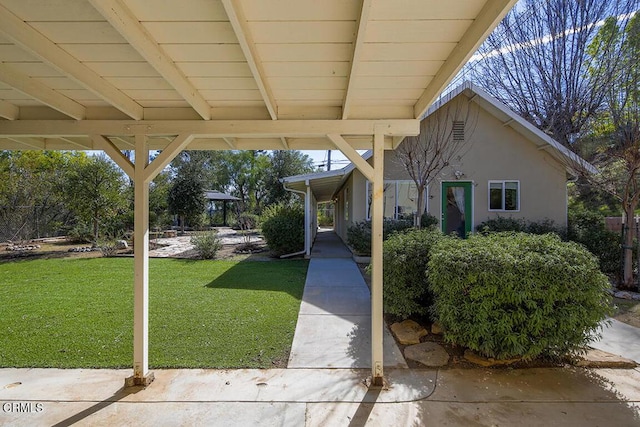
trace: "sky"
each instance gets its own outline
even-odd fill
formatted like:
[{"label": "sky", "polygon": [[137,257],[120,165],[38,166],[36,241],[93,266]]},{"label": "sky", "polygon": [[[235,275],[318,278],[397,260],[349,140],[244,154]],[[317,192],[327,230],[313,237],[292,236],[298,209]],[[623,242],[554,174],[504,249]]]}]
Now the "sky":
[{"label": "sky", "polygon": [[[314,161],[314,165],[319,167],[323,165],[322,170],[327,170],[326,165],[328,154],[327,150],[299,150],[303,153],[309,156]],[[332,150],[331,153],[331,170],[340,169],[346,166],[350,163],[348,159],[338,150]],[[365,151],[359,151],[361,154]]]}]

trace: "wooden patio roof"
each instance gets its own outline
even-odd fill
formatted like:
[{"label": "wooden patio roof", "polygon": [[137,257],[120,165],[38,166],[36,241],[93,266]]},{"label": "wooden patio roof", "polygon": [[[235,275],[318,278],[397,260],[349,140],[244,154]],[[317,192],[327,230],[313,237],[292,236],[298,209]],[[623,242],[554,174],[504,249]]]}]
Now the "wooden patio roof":
[{"label": "wooden patio roof", "polygon": [[181,145],[188,149],[334,149],[337,145],[326,134],[340,134],[352,149],[371,149],[374,127],[385,129],[385,148],[393,148],[403,136],[416,132],[415,119],[420,117],[516,0],[270,0],[0,0],[0,149],[105,149],[106,144],[117,150],[135,149],[135,134],[144,133],[151,149],[163,149],[181,133],[190,135]]}]

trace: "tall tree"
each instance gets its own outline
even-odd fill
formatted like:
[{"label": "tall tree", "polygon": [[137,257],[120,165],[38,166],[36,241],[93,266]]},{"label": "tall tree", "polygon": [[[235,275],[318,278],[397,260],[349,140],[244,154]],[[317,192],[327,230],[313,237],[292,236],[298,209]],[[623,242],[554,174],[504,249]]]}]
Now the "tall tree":
[{"label": "tall tree", "polygon": [[116,215],[126,204],[126,199],[123,194],[125,183],[124,177],[118,167],[104,155],[89,158],[70,171],[67,179],[66,190],[69,206],[87,223],[92,224],[94,244],[98,241],[101,224],[111,217]]},{"label": "tall tree", "polygon": [[[518,113],[565,146],[570,147],[583,132],[585,128],[602,103],[612,77],[611,70],[606,67],[593,67],[594,58],[587,54],[587,48],[598,32],[598,23],[608,17],[632,12],[638,8],[638,0],[521,0],[518,6],[509,13],[483,45],[478,54],[482,59],[472,65],[473,80],[491,94],[511,107]],[[602,40],[610,45],[611,40]]]},{"label": "tall tree", "polygon": [[80,162],[86,160],[85,153],[50,151],[2,151],[0,155],[0,239],[27,239],[54,235],[73,217],[65,204],[64,184],[67,172]]},{"label": "tall tree", "polygon": [[421,121],[419,135],[405,138],[396,150],[396,158],[415,183],[418,195],[417,206],[418,214],[414,216],[414,226],[419,228],[421,224],[421,216],[425,209],[425,191],[432,181],[437,177],[459,157],[463,156],[477,122],[478,109],[476,104],[464,97],[458,97],[451,100],[444,97],[442,106]]},{"label": "tall tree", "polygon": [[180,216],[182,232],[184,232],[186,221],[195,226],[200,225],[200,220],[205,210],[205,203],[203,181],[198,169],[194,164],[190,167],[184,167],[180,168],[169,189],[167,202],[170,213]]},{"label": "tall tree", "polygon": [[285,190],[282,183],[279,180],[284,177],[309,173],[314,172],[313,160],[308,156],[299,151],[293,150],[277,150],[269,153],[269,162],[264,181],[265,190],[264,205],[266,206],[280,202],[290,203],[296,195]]},{"label": "tall tree", "polygon": [[626,26],[622,25],[614,18],[607,19],[589,47],[588,52],[593,61],[590,72],[599,73],[602,68],[612,75],[612,80],[606,87],[604,102],[597,118],[594,122],[593,137],[599,144],[593,160],[600,168],[600,173],[589,177],[591,182],[615,197],[621,205],[626,220],[623,250],[624,261],[623,286],[627,288],[633,288],[633,251],[634,233],[631,224],[640,201],[640,18],[637,14],[628,21]]}]

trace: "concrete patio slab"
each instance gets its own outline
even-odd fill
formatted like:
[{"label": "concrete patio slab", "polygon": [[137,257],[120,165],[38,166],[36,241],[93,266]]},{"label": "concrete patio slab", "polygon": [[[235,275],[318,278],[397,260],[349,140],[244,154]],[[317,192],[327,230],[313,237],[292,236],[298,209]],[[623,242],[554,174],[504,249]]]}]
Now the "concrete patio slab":
[{"label": "concrete patio slab", "polygon": [[155,370],[156,381],[146,388],[137,387],[122,389],[123,380],[131,370],[0,369],[0,425],[24,426],[45,425],[66,426],[70,425],[111,426],[116,425],[173,426],[211,425],[216,426],[297,426],[398,425],[505,426],[512,425],[535,426],[637,426],[640,422],[640,370],[592,370],[575,368],[555,369],[452,369],[446,370],[410,369],[387,369],[388,385],[385,389],[368,389],[363,382],[370,373],[368,369],[185,370]]}]

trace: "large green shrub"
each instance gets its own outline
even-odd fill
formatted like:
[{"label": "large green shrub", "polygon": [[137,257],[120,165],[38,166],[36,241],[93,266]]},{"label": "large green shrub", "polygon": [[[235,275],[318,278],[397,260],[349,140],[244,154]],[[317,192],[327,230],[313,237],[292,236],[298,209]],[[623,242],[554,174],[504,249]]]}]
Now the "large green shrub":
[{"label": "large green shrub", "polygon": [[262,218],[262,233],[269,247],[276,256],[297,252],[304,249],[304,226],[305,218],[303,206],[298,205],[276,204],[268,207],[264,210]]},{"label": "large green shrub", "polygon": [[[359,255],[371,255],[371,221],[360,221],[351,226],[347,230],[347,244]],[[383,224],[383,239],[385,240],[391,235],[396,232],[400,232],[412,228],[413,224],[411,220],[402,220],[384,219]]]},{"label": "large green shrub", "polygon": [[413,229],[393,234],[383,244],[384,274],[384,312],[405,318],[414,315],[427,315],[433,302],[433,297],[429,287],[427,277],[425,273],[430,254],[431,248],[439,241],[442,236],[441,232],[431,229],[418,230]]},{"label": "large green shrub", "polygon": [[519,219],[511,217],[506,217],[498,216],[495,218],[489,219],[476,227],[476,230],[483,233],[496,232],[504,232],[508,231],[513,232],[524,232],[534,234],[540,234],[555,233],[562,237],[566,236],[566,231],[562,228],[556,225],[553,220],[547,219],[539,221],[528,221],[524,219]]},{"label": "large green shrub", "polygon": [[475,235],[466,240],[447,238],[441,239],[432,250],[428,268],[428,276],[435,299],[434,314],[445,330],[445,340],[470,348],[488,357],[502,359],[520,356],[529,359],[542,355],[558,356],[582,349],[597,332],[598,325],[609,312],[608,280],[599,270],[596,258],[581,246],[572,242],[562,242],[559,237],[552,234],[542,235],[497,233],[485,235]]},{"label": "large green shrub", "polygon": [[620,274],[622,267],[622,258],[619,234],[607,230],[605,226],[605,219],[603,215],[597,212],[588,211],[583,209],[570,209],[568,217],[568,239],[582,244],[599,259],[600,269],[607,274]]}]

